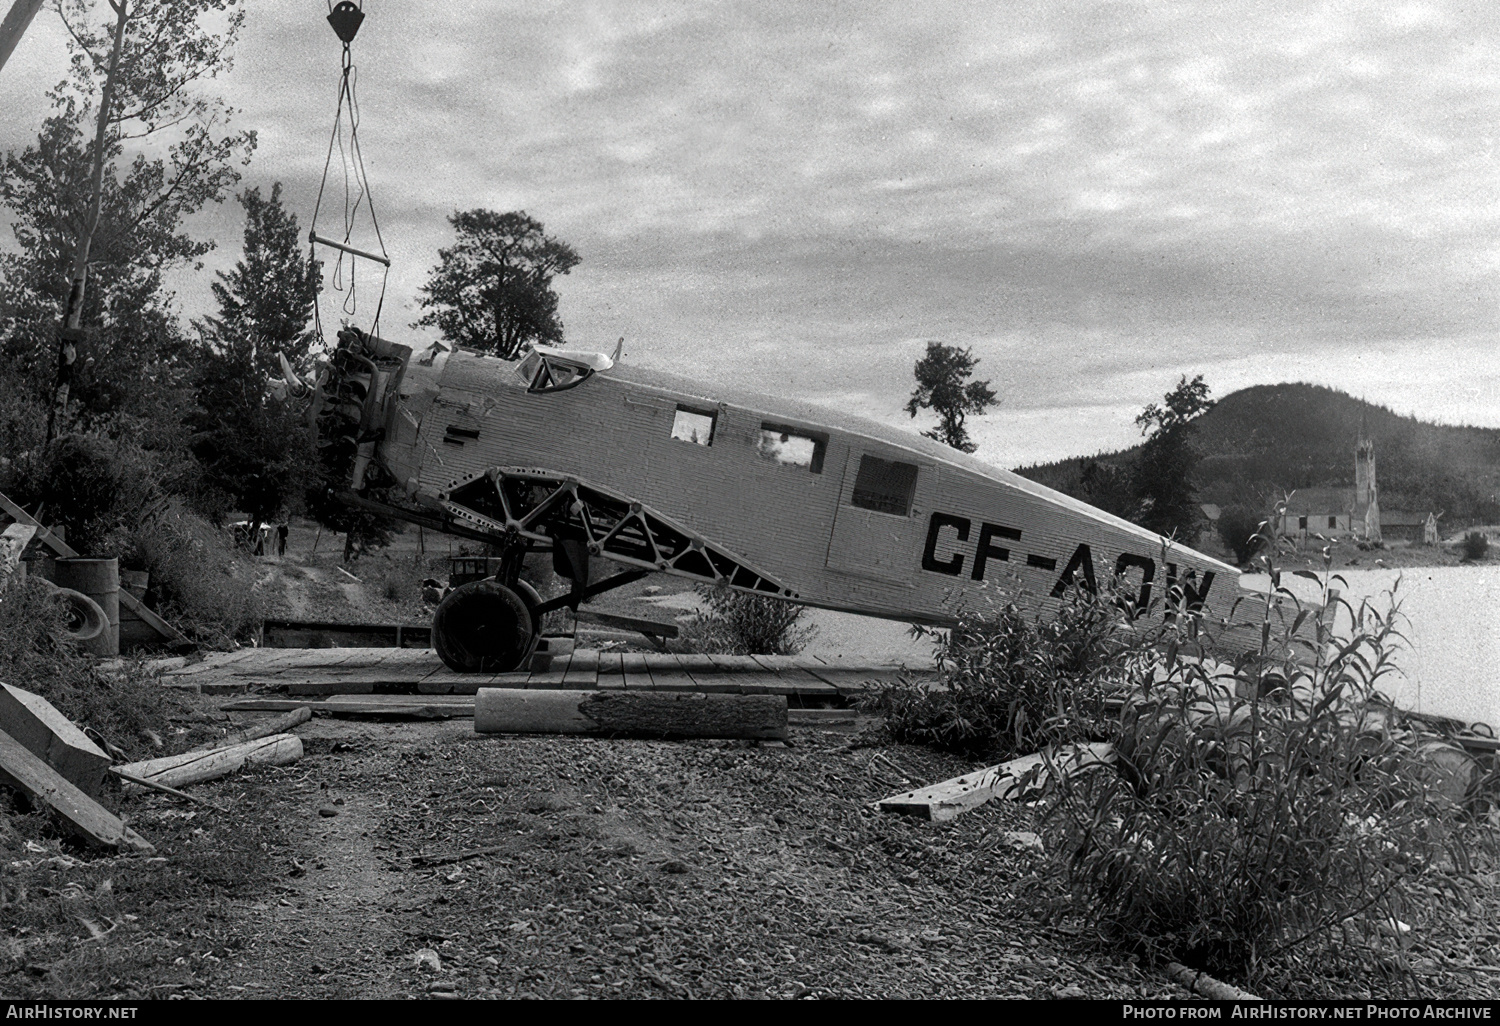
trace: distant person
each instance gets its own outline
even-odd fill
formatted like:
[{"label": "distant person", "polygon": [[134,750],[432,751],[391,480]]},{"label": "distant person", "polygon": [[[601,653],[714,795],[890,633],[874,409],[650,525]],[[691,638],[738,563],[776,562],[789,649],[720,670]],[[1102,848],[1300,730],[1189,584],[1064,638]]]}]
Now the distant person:
[{"label": "distant person", "polygon": [[277,553],[280,557],[285,555],[289,531],[289,526],[284,523],[277,527]]}]

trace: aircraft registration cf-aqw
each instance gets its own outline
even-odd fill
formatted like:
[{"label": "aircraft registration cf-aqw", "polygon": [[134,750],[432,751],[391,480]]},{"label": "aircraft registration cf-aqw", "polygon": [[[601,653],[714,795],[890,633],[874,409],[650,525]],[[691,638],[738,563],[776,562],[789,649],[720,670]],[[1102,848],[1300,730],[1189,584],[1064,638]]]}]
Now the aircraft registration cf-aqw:
[{"label": "aircraft registration cf-aqw", "polygon": [[[1144,609],[1158,588],[1156,609],[1226,618],[1239,595],[1238,570],[1074,499],[926,438],[810,404],[708,386],[590,352],[539,347],[519,361],[436,347],[415,358],[412,349],[346,328],[313,401],[318,433],[349,469],[349,499],[412,521],[500,546],[499,573],[450,591],[434,615],[434,644],[444,661],[457,670],[508,670],[522,663],[536,641],[541,615],[655,571],[829,609],[932,625],[953,623],[959,610],[997,594],[1032,611],[1055,605],[1073,584],[1095,585],[1117,575]],[[570,595],[544,603],[518,575],[526,552],[551,551],[557,572],[574,583]],[[624,566],[624,571],[590,585],[590,561],[602,558]]]}]

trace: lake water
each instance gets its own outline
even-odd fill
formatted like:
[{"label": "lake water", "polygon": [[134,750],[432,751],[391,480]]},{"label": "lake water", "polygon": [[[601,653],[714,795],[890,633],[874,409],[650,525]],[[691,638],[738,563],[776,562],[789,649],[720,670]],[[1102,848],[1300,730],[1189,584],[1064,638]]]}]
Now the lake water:
[{"label": "lake water", "polygon": [[[1500,732],[1500,565],[1404,569],[1400,570],[1346,570],[1339,573],[1348,583],[1340,589],[1355,606],[1364,598],[1380,604],[1399,579],[1400,608],[1408,622],[1403,631],[1410,643],[1395,656],[1403,675],[1388,677],[1381,687],[1400,708],[1490,725]],[[912,667],[933,665],[933,649],[930,640],[913,639],[906,624],[823,610],[810,610],[807,620],[819,630],[804,652],[831,660],[903,662]],[[1320,590],[1313,582],[1286,574],[1282,580],[1300,599],[1313,600]],[[663,596],[657,601],[670,608],[692,609],[700,602],[692,593]],[[1245,574],[1241,579],[1243,587],[1264,591],[1269,585],[1266,576]]]},{"label": "lake water", "polygon": [[[1411,644],[1399,652],[1395,661],[1404,673],[1402,678],[1390,678],[1382,688],[1399,707],[1471,722],[1484,722],[1500,731],[1500,566],[1484,565],[1393,570],[1345,570],[1338,572],[1347,582],[1347,588],[1336,583],[1344,597],[1356,605],[1367,598],[1380,609],[1388,607],[1386,597],[1394,587],[1400,610],[1407,620],[1403,632]],[[1300,598],[1312,599],[1319,593],[1314,581],[1283,575],[1283,584]],[[1243,587],[1265,591],[1269,580],[1263,575],[1246,575],[1241,578]]]}]

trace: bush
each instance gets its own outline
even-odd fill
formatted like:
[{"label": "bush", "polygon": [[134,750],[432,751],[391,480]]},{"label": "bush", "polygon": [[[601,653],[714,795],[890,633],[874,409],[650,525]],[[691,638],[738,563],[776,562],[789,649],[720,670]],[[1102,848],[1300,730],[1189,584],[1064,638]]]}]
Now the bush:
[{"label": "bush", "polygon": [[147,602],[188,636],[205,645],[220,647],[254,638],[264,616],[265,602],[256,587],[255,562],[236,553],[225,534],[174,500],[126,536],[121,557],[122,568],[148,571],[152,575]]},{"label": "bush", "polygon": [[1474,562],[1484,559],[1488,552],[1489,542],[1487,536],[1479,532],[1468,532],[1461,542],[1461,550],[1464,560]]},{"label": "bush", "polygon": [[44,507],[45,522],[65,526],[69,544],[81,554],[104,556],[118,554],[118,533],[129,530],[162,501],[158,469],[152,455],[134,444],[95,434],[78,433],[61,436],[45,446],[19,456],[11,464],[0,487],[15,501],[34,510]]},{"label": "bush", "polygon": [[1222,541],[1233,553],[1239,566],[1249,562],[1260,548],[1263,540],[1260,535],[1261,525],[1266,518],[1250,507],[1236,505],[1223,508],[1216,524],[1217,531]]},{"label": "bush", "polygon": [[816,633],[816,627],[801,624],[807,608],[775,598],[745,593],[723,586],[714,588],[701,587],[696,589],[708,607],[697,613],[686,627],[685,640],[692,650],[707,653],[751,655],[783,655],[798,653]]},{"label": "bush", "polygon": [[[1174,959],[1212,973],[1263,981],[1273,965],[1305,961],[1316,977],[1400,974],[1402,949],[1391,924],[1411,920],[1443,898],[1447,877],[1433,870],[1448,856],[1463,865],[1451,801],[1439,794],[1420,748],[1431,736],[1402,725],[1377,698],[1374,687],[1393,670],[1391,656],[1400,639],[1395,608],[1383,615],[1366,603],[1352,613],[1352,626],[1336,639],[1316,619],[1306,640],[1283,637],[1284,650],[1301,649],[1301,660],[1247,657],[1227,666],[1168,644],[1137,677],[1118,717],[1099,724],[1117,747],[1117,770],[1074,774],[1053,787],[1044,822],[1063,863],[1074,901],[1104,936],[1153,956]],[[1261,619],[1276,619],[1268,602]]]},{"label": "bush", "polygon": [[1116,606],[1077,592],[1065,601],[1057,617],[1027,618],[1012,604],[993,616],[967,611],[945,636],[938,632],[941,678],[937,686],[906,682],[884,689],[861,702],[864,710],[884,714],[887,733],[895,740],[998,760],[1035,751],[1047,739],[1084,737],[1100,713],[1115,644],[1111,637],[1121,616]]}]

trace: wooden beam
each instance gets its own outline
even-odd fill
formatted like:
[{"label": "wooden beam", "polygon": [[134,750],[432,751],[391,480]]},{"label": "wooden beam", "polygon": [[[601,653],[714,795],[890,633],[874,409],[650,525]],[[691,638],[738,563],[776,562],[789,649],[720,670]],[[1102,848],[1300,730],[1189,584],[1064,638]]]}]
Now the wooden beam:
[{"label": "wooden beam", "polygon": [[97,797],[101,792],[105,772],[111,761],[79,728],[41,696],[0,682],[0,725],[13,739],[86,794]]},{"label": "wooden beam", "polygon": [[743,738],[785,740],[787,736],[787,704],[784,696],[746,696],[557,690],[481,689],[475,699],[475,733],[552,733],[615,736]]},{"label": "wooden beam", "polygon": [[7,733],[0,731],[0,782],[25,793],[35,802],[46,805],[55,811],[69,828],[83,838],[101,847],[130,849],[148,854],[154,852],[153,846],[112,814],[34,755]]},{"label": "wooden beam", "polygon": [[642,634],[650,638],[676,638],[680,634],[677,624],[642,619],[603,611],[583,606],[578,609],[576,616],[579,621],[593,623],[608,627],[614,627]]},{"label": "wooden beam", "polygon": [[119,766],[121,772],[153,782],[175,787],[220,778],[251,764],[285,765],[299,760],[303,753],[302,741],[294,735],[280,734],[239,744]]},{"label": "wooden beam", "polygon": [[[904,814],[939,822],[948,821],[995,798],[1017,798],[1033,789],[1046,776],[1045,757],[1041,752],[982,769],[926,787],[890,796],[875,803],[879,811]],[[1066,772],[1114,762],[1114,748],[1106,742],[1080,746],[1071,746],[1053,753],[1052,760]]]},{"label": "wooden beam", "polygon": [[[122,590],[118,593],[120,607],[127,609],[151,627],[160,635],[177,645],[192,646],[191,640],[147,607],[138,599],[127,591]],[[0,508],[19,523],[39,528],[35,536],[62,558],[77,558],[77,552],[45,528],[21,507],[0,492]]]},{"label": "wooden beam", "polygon": [[15,0],[0,26],[0,70],[4,66],[31,22],[43,4],[44,0]]}]

